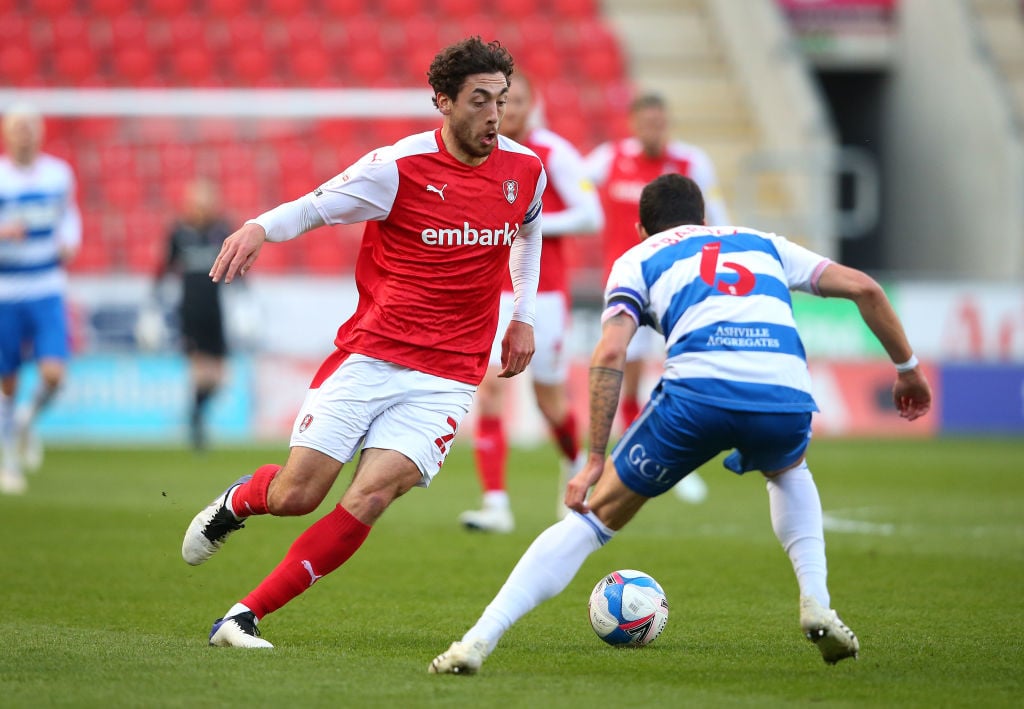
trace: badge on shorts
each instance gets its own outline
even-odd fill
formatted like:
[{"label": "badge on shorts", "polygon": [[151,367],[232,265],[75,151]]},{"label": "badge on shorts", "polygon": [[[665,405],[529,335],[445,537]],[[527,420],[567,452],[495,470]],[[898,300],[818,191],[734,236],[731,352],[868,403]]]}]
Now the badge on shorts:
[{"label": "badge on shorts", "polygon": [[307,414],[302,420],[298,429],[300,433],[305,432],[311,424],[313,420],[312,414]]}]

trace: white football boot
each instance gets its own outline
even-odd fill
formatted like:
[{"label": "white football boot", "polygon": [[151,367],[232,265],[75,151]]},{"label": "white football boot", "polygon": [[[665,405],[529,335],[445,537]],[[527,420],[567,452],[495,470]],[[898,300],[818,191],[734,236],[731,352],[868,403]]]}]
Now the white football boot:
[{"label": "white football boot", "polygon": [[853,631],[842,622],[834,610],[822,607],[814,597],[802,596],[800,600],[800,624],[805,637],[817,646],[827,664],[835,664],[841,660],[850,657],[857,659],[859,651],[859,642]]},{"label": "white football boot", "polygon": [[23,495],[27,490],[27,482],[23,473],[15,469],[3,468],[0,472],[0,494],[13,495]]},{"label": "white football boot", "polygon": [[706,500],[708,493],[707,484],[699,474],[695,472],[691,472],[679,481],[672,489],[678,499],[691,504],[700,504]]},{"label": "white football boot", "polygon": [[464,511],[459,517],[459,521],[462,526],[470,530],[480,531],[499,534],[507,534],[513,532],[515,527],[514,516],[508,507],[485,506],[481,510]]},{"label": "white football boot", "polygon": [[35,472],[41,468],[44,456],[42,441],[28,419],[27,411],[21,411],[16,417],[15,427],[18,447],[18,455],[25,470],[29,472]]},{"label": "white football boot", "polygon": [[209,638],[209,645],[223,647],[260,648],[260,649],[273,648],[272,644],[261,638],[257,626],[258,622],[253,612],[246,612],[218,620],[213,624]]},{"label": "white football boot", "polygon": [[488,642],[478,639],[470,642],[455,641],[448,650],[435,658],[428,667],[428,672],[436,674],[474,674],[479,671],[490,650]]},{"label": "white football boot", "polygon": [[194,517],[186,531],[182,545],[182,557],[189,565],[199,565],[206,561],[221,548],[231,534],[244,527],[243,522],[236,518],[227,505],[227,499],[235,487],[251,479],[252,475],[246,475],[235,482]]}]

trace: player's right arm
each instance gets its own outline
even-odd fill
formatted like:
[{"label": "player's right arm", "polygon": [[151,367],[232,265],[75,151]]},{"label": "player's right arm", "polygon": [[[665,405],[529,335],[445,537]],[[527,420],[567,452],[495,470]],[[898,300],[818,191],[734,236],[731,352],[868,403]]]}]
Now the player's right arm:
[{"label": "player's right arm", "polygon": [[857,306],[862,318],[897,366],[898,373],[893,392],[894,402],[903,418],[914,420],[927,413],[931,403],[931,392],[930,387],[918,364],[901,322],[883,289],[875,280],[862,271],[832,262],[825,267],[817,282],[817,291],[824,297],[841,297],[853,301]]},{"label": "player's right arm", "polygon": [[281,205],[244,224],[241,228],[226,239],[210,273],[211,277],[216,283],[223,278],[226,283],[247,272],[255,261],[265,241],[278,242],[287,241],[320,226],[336,224],[349,224],[385,218],[390,212],[397,191],[398,175],[392,151],[388,148],[381,148],[366,155],[347,169],[310,193],[296,200]]},{"label": "player's right arm", "polygon": [[310,194],[296,200],[281,205],[247,222],[225,240],[210,272],[211,279],[215,282],[231,283],[235,277],[243,275],[252,267],[265,241],[286,241],[325,223],[314,205]]}]

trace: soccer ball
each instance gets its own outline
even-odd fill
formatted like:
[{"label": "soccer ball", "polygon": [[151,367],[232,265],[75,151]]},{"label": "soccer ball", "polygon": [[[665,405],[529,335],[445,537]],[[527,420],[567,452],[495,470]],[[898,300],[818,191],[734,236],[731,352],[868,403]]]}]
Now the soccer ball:
[{"label": "soccer ball", "polygon": [[602,578],[593,589],[588,605],[591,624],[596,634],[608,644],[621,647],[640,647],[648,644],[660,635],[668,620],[668,603],[662,587],[648,574],[635,570],[618,570]]}]

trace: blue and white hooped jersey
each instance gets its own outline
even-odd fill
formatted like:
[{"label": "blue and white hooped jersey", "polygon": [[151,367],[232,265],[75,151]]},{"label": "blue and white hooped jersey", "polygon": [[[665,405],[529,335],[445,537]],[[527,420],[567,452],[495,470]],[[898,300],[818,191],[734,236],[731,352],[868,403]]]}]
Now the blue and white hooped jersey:
[{"label": "blue and white hooped jersey", "polygon": [[641,325],[651,326],[666,337],[665,379],[684,388],[689,398],[734,410],[794,412],[816,411],[805,352],[793,318],[790,290],[816,293],[816,282],[831,260],[778,236],[739,227],[683,226],[654,235],[627,251],[613,264],[605,294],[604,320],[625,311]]},{"label": "blue and white hooped jersey", "polygon": [[29,168],[17,166],[6,156],[0,157],[0,225],[19,224],[25,228],[25,237],[19,240],[0,239],[0,301],[15,301],[41,298],[64,293],[66,276],[59,260],[63,247],[77,248],[81,238],[81,221],[75,199],[75,181],[71,168],[62,159],[41,153]]}]

